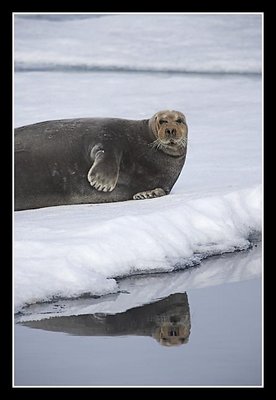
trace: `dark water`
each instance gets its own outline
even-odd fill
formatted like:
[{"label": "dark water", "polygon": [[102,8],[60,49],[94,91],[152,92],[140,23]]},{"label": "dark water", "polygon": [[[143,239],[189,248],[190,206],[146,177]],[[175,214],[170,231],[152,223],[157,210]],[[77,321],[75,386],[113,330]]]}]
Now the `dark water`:
[{"label": "dark water", "polygon": [[73,316],[65,316],[25,323],[24,325],[15,324],[15,359],[14,380],[15,386],[248,386],[258,386],[262,384],[262,362],[261,281],[258,277],[254,279],[191,290],[184,293],[172,294],[166,298],[113,315],[101,313]]}]

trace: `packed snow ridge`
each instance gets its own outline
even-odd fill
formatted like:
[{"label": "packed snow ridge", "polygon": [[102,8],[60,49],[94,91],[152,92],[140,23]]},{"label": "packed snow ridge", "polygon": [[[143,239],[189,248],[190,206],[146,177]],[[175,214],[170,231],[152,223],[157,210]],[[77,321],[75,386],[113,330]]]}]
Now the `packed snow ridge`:
[{"label": "packed snow ridge", "polygon": [[256,186],[228,193],[198,198],[186,198],[184,193],[174,194],[156,199],[96,205],[79,205],[55,207],[15,212],[14,221],[15,227],[14,250],[14,280],[15,310],[19,310],[22,306],[37,302],[48,301],[58,297],[73,298],[84,294],[101,295],[118,291],[118,285],[115,278],[142,273],[167,272],[197,264],[208,256],[246,249],[250,246],[250,236],[261,231],[262,222],[261,185]]}]

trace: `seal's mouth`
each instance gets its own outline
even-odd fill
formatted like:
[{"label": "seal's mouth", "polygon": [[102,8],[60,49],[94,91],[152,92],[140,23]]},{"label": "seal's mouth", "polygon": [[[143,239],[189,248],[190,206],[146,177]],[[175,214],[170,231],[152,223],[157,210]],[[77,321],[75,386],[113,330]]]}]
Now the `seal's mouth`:
[{"label": "seal's mouth", "polygon": [[170,139],[169,140],[165,142],[165,144],[173,146],[175,145],[179,145],[181,142],[180,140]]},{"label": "seal's mouth", "polygon": [[177,138],[179,139],[174,138],[162,139],[159,141],[161,142],[163,146],[168,147],[185,147],[187,143],[187,141],[185,137],[181,137],[183,138]]},{"label": "seal's mouth", "polygon": [[166,149],[181,148],[185,148],[187,145],[187,137],[183,137],[181,138],[163,138],[165,139],[158,138],[153,142],[151,144],[152,147],[158,149]]}]

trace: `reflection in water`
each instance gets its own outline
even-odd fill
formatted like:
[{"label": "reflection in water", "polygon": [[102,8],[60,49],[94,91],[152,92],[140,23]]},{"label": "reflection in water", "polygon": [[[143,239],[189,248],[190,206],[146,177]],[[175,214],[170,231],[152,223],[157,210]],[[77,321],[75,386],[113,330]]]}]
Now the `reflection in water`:
[{"label": "reflection in water", "polygon": [[160,344],[167,346],[177,345],[187,343],[189,338],[191,326],[188,298],[186,293],[176,293],[156,302],[133,308],[121,313],[113,314],[107,314],[101,313],[69,316],[53,317],[36,321],[29,321],[20,324],[29,327],[51,331],[68,333],[73,335],[88,336],[120,336],[125,335],[148,336],[152,337],[157,340]]}]

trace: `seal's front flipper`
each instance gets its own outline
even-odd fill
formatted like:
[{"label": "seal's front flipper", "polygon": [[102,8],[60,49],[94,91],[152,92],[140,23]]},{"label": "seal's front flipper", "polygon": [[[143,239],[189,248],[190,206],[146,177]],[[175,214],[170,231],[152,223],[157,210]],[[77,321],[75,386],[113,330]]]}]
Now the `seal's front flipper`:
[{"label": "seal's front flipper", "polygon": [[103,145],[95,145],[91,151],[90,156],[93,161],[94,161],[89,171],[88,170],[87,178],[90,185],[99,191],[108,192],[113,191],[117,183],[119,174],[120,163],[121,155],[117,152],[113,150],[109,149],[105,149]]},{"label": "seal's front flipper", "polygon": [[155,188],[157,189],[145,191],[137,193],[134,196],[133,194],[133,199],[135,200],[146,199],[160,197],[166,195],[166,192],[161,188]]}]

